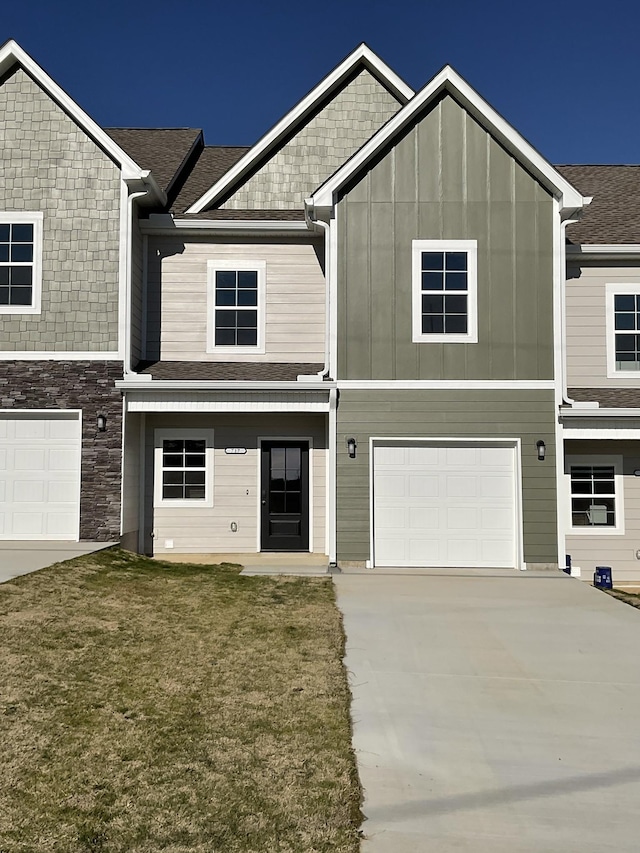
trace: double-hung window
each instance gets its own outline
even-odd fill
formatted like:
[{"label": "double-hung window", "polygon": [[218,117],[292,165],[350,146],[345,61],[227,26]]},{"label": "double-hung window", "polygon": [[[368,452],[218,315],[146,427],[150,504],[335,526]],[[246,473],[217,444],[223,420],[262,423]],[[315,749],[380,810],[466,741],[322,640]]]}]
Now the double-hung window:
[{"label": "double-hung window", "polygon": [[435,342],[468,343],[477,342],[477,242],[462,240],[414,240],[412,244],[412,287],[413,341],[419,343]]},{"label": "double-hung window", "polygon": [[42,232],[43,214],[38,212],[0,212],[0,313],[39,313],[41,301],[41,278]]},{"label": "double-hung window", "polygon": [[249,353],[257,353],[264,352],[264,298],[266,267],[265,261],[216,261],[208,261],[208,352]]},{"label": "double-hung window", "polygon": [[213,429],[184,429],[180,430],[160,429],[155,432],[155,505],[188,506],[213,506]]},{"label": "double-hung window", "polygon": [[607,302],[607,345],[608,377],[614,377],[623,375],[632,376],[640,371],[640,283],[636,284],[608,284],[606,288]]},{"label": "double-hung window", "polygon": [[623,531],[621,459],[617,457],[567,457],[567,465],[570,487],[570,510],[571,528],[577,532],[617,533]]}]

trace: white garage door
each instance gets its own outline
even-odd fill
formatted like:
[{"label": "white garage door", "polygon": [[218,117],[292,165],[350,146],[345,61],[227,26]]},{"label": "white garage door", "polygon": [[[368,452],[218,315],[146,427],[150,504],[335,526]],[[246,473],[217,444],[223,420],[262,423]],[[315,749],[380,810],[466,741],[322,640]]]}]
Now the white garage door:
[{"label": "white garage door", "polygon": [[374,445],[374,562],[375,566],[435,567],[516,567],[516,499],[515,446],[504,446],[388,443]]},{"label": "white garage door", "polygon": [[81,432],[80,421],[77,413],[45,414],[44,413],[0,413],[0,539],[77,540],[79,532],[79,497]]}]

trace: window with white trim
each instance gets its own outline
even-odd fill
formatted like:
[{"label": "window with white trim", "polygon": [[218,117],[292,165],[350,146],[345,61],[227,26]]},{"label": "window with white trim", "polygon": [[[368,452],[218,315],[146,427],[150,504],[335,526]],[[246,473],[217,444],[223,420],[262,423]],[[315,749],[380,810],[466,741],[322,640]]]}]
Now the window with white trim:
[{"label": "window with white trim", "polygon": [[477,342],[477,241],[459,240],[413,240],[412,245],[412,341],[422,343],[434,342],[469,343]]},{"label": "window with white trim", "polygon": [[0,212],[0,313],[40,313],[41,292],[42,224],[44,215],[40,212]]},{"label": "window with white trim", "polygon": [[265,261],[225,261],[217,260],[208,262],[208,329],[207,352],[223,351],[239,353],[246,352],[257,353],[264,352],[264,301],[266,266]]},{"label": "window with white trim", "polygon": [[610,533],[623,532],[624,523],[622,501],[621,457],[567,457],[567,465],[570,493],[570,527],[575,532]]},{"label": "window with white trim", "polygon": [[154,491],[155,505],[188,506],[213,506],[213,430],[184,429],[180,430],[163,429],[155,431],[155,486]]}]

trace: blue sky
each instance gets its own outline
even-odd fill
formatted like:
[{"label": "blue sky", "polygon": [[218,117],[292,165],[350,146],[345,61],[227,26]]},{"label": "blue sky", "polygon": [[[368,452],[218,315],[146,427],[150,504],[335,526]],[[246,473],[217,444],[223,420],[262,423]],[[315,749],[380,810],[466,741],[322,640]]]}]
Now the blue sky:
[{"label": "blue sky", "polygon": [[90,0],[31,1],[4,4],[0,21],[0,41],[14,37],[77,102],[103,126],[202,126],[208,144],[252,144],[361,41],[365,41],[409,84],[418,89],[446,63],[453,65],[487,100],[553,163],[640,163],[640,50],[638,44],[640,4],[627,0],[519,3],[505,0],[431,2],[427,0],[205,0],[97,3]]}]

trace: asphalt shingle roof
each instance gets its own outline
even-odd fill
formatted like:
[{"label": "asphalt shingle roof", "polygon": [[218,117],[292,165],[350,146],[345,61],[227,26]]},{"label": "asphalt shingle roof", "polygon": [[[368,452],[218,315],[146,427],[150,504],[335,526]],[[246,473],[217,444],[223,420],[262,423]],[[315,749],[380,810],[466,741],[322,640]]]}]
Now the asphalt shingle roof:
[{"label": "asphalt shingle roof", "polygon": [[595,401],[599,402],[600,406],[606,408],[640,408],[640,388],[627,387],[621,388],[569,388],[568,393],[569,397],[577,401]]},{"label": "asphalt shingle roof", "polygon": [[581,220],[574,225],[567,226],[568,241],[575,244],[617,244],[640,243],[640,165],[558,165],[556,169],[585,196],[593,196],[593,201],[586,209]]},{"label": "asphalt shingle roof", "polygon": [[172,206],[173,212],[177,214],[182,214],[223,176],[249,149],[248,147],[216,146],[206,146],[202,151],[199,157]]},{"label": "asphalt shingle roof", "polygon": [[202,130],[191,128],[105,128],[107,134],[143,169],[150,169],[158,184],[165,191],[169,188],[196,143],[202,136]]},{"label": "asphalt shingle roof", "polygon": [[318,374],[323,368],[323,364],[313,363],[264,363],[160,361],[138,366],[138,373],[151,374],[155,380],[196,381],[296,381],[298,375]]}]

